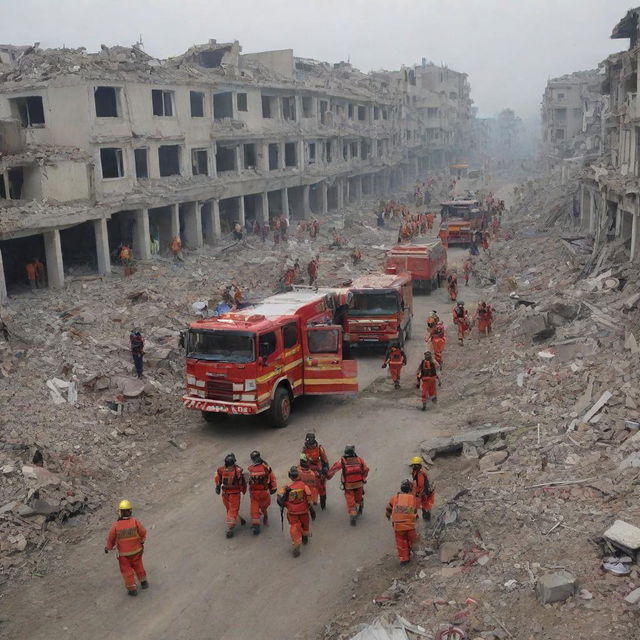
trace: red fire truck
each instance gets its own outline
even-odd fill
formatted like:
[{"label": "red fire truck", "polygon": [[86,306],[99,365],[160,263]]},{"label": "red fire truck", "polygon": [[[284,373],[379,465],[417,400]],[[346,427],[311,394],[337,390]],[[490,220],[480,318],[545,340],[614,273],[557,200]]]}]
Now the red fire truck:
[{"label": "red fire truck", "polygon": [[293,291],[272,296],[256,305],[192,323],[185,336],[187,389],[182,401],[185,407],[201,411],[204,418],[211,422],[225,415],[249,415],[268,412],[269,423],[277,427],[284,427],[288,423],[293,400],[301,395],[352,394],[358,391],[357,362],[342,356],[342,327],[333,323],[336,301],[335,292]]},{"label": "red fire truck", "polygon": [[479,201],[475,199],[456,199],[447,201],[441,203],[441,222],[439,235],[446,246],[450,244],[460,244],[469,246],[475,232],[482,228],[484,213],[481,209]]},{"label": "red fire truck", "polygon": [[350,345],[397,342],[402,344],[411,337],[411,322],[413,314],[413,295],[411,273],[402,272],[397,274],[384,274],[363,276],[350,283],[347,289],[349,304],[344,324]]},{"label": "red fire truck", "polygon": [[386,266],[386,273],[410,272],[412,278],[414,291],[423,290],[428,293],[437,288],[446,277],[447,261],[447,251],[439,238],[422,244],[401,244],[394,247],[387,253]]}]

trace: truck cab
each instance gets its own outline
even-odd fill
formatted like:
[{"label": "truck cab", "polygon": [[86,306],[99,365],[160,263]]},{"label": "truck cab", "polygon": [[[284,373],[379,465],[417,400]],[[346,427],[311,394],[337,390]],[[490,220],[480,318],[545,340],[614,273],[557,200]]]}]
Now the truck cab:
[{"label": "truck cab", "polygon": [[476,231],[481,229],[485,214],[481,209],[480,202],[474,198],[457,198],[452,200],[446,201],[441,203],[441,217],[440,236],[446,245],[453,244],[459,244],[468,246],[472,242],[473,235]]}]

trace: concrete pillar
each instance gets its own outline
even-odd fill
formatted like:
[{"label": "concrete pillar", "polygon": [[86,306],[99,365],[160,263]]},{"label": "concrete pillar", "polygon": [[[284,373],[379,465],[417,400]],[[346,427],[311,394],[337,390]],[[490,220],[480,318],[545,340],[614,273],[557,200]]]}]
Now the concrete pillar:
[{"label": "concrete pillar", "polygon": [[261,145],[261,151],[258,158],[258,168],[261,173],[268,173],[269,169],[269,144],[270,143],[266,142]]},{"label": "concrete pillar", "polygon": [[344,179],[344,202],[348,205],[350,202],[350,180],[347,176]]},{"label": "concrete pillar", "polygon": [[239,144],[235,148],[234,153],[235,151],[236,165],[236,174],[240,174],[242,172],[243,168],[244,155],[243,152],[243,146]]},{"label": "concrete pillar", "polygon": [[210,202],[212,203],[211,210],[211,224],[210,228],[212,229],[214,238],[218,240],[221,236],[220,211],[219,210],[219,199],[214,199]]},{"label": "concrete pillar", "polygon": [[97,259],[98,271],[100,275],[107,275],[111,273],[110,253],[109,248],[107,225],[106,219],[102,218],[93,222],[97,255]]},{"label": "concrete pillar", "polygon": [[171,217],[171,240],[175,237],[180,235],[179,203],[175,203],[177,204],[169,205]]},{"label": "concrete pillar", "polygon": [[244,196],[238,196],[238,221],[243,228],[246,222],[245,213],[245,209]]},{"label": "concrete pillar", "polygon": [[[639,245],[640,239],[640,225],[638,222],[638,215],[634,214],[632,217],[631,246],[630,249],[630,261],[633,262],[637,261],[640,247]],[[0,286],[0,296],[2,294]]]},{"label": "concrete pillar", "polygon": [[211,175],[212,179],[217,179],[217,162],[216,158],[217,152],[217,144],[213,142],[211,149]]},{"label": "concrete pillar", "polygon": [[133,230],[133,253],[134,259],[145,260],[149,260],[151,257],[150,232],[149,227],[149,218],[148,209],[133,210],[134,223]]},{"label": "concrete pillar", "polygon": [[[283,142],[279,143],[278,151],[279,149],[278,158],[278,169],[282,170],[285,169],[285,144],[286,143]],[[278,100],[278,103],[280,103],[280,100]]]},{"label": "concrete pillar", "polygon": [[193,249],[197,249],[203,246],[202,224],[200,204],[195,201],[184,203],[182,207],[184,223],[184,241],[188,248]]},{"label": "concrete pillar", "polygon": [[303,188],[303,216],[306,220],[306,218],[310,217],[311,213],[310,202],[310,186],[306,184]]},{"label": "concrete pillar", "polygon": [[2,254],[0,249],[0,303],[4,303],[7,299],[7,294],[6,281],[4,272]]},{"label": "concrete pillar", "polygon": [[344,179],[336,179],[337,195],[337,208],[340,212],[344,207]]},{"label": "concrete pillar", "polygon": [[354,178],[355,194],[355,196],[356,202],[360,202],[362,199],[362,176],[358,176]]},{"label": "concrete pillar", "polygon": [[322,214],[328,214],[328,187],[327,183],[324,179],[320,184],[320,192],[321,200],[320,205],[321,205],[320,209]]},{"label": "concrete pillar", "polygon": [[[297,155],[297,167],[300,172],[304,171],[305,165],[305,144],[304,140],[296,141]],[[316,144],[316,160],[317,162],[318,149]]]},{"label": "concrete pillar", "polygon": [[282,209],[284,217],[288,220],[290,219],[289,205],[288,194],[288,188],[283,188],[281,191],[282,205]]},{"label": "concrete pillar", "polygon": [[11,199],[10,192],[10,186],[8,174],[8,170],[5,170],[2,176],[3,181],[5,190],[6,198],[7,200]]},{"label": "concrete pillar", "polygon": [[54,229],[43,234],[44,240],[48,282],[50,288],[59,289],[64,286],[64,277],[63,262],[60,238],[60,233],[58,229]]},{"label": "concrete pillar", "polygon": [[257,213],[262,217],[259,221],[261,225],[269,222],[269,210],[268,195],[266,191],[261,193],[261,205],[260,207],[261,211]]}]

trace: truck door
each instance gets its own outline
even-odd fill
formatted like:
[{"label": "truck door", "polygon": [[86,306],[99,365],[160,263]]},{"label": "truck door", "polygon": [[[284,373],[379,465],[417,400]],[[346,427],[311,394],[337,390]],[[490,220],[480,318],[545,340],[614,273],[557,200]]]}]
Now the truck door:
[{"label": "truck door", "polygon": [[330,326],[306,327],[304,341],[304,393],[313,395],[332,394],[352,394],[358,392],[357,364],[355,360],[342,360],[342,328],[335,325]]},{"label": "truck door", "polygon": [[300,339],[297,322],[294,321],[285,325],[282,330],[283,336],[283,340],[284,370],[289,380],[295,397],[303,393],[303,363],[301,339]]}]

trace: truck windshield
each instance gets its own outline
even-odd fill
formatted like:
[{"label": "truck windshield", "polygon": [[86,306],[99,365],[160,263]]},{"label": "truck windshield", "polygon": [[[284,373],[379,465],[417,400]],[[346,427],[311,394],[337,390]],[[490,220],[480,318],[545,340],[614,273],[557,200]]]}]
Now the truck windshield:
[{"label": "truck windshield", "polygon": [[352,316],[389,315],[399,313],[399,297],[398,292],[392,290],[390,291],[373,291],[369,292],[357,291],[353,292],[353,297],[352,304],[347,315]]},{"label": "truck windshield", "polygon": [[200,330],[190,330],[188,335],[187,352],[187,357],[204,360],[238,363],[249,363],[255,361],[255,337],[252,333],[232,331]]}]

